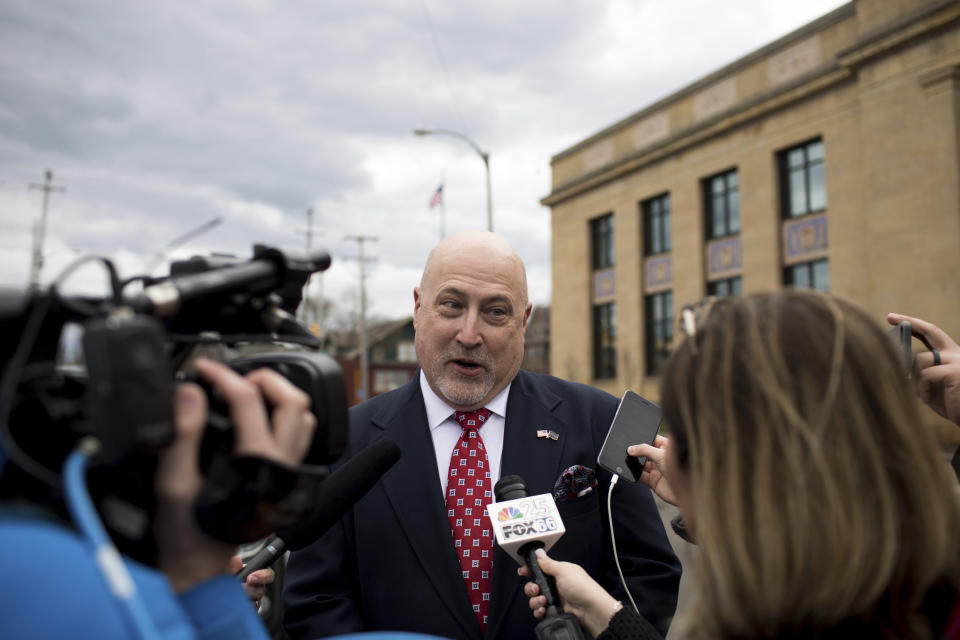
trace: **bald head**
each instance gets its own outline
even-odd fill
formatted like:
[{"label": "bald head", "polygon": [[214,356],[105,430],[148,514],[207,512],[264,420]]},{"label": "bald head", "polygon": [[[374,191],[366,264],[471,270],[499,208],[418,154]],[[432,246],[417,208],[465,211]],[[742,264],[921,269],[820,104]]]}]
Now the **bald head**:
[{"label": "bald head", "polygon": [[415,349],[423,372],[433,391],[456,410],[467,411],[483,407],[511,382],[519,369],[524,349],[523,338],[531,308],[528,302],[527,284],[523,262],[508,242],[493,233],[485,231],[467,231],[450,235],[439,243],[428,256],[419,287],[414,290]]},{"label": "bald head", "polygon": [[528,293],[524,263],[512,246],[503,238],[490,231],[478,230],[468,230],[452,234],[444,238],[433,248],[428,256],[420,282],[420,289],[429,286],[438,273],[443,273],[448,265],[462,261],[465,256],[481,256],[485,264],[501,266],[505,277],[512,279],[524,307],[527,307]]}]

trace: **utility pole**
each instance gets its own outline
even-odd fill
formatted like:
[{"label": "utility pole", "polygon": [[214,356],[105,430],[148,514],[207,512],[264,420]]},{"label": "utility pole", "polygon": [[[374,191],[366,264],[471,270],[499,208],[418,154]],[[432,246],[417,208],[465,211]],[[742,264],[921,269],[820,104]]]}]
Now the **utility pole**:
[{"label": "utility pole", "polygon": [[366,288],[365,284],[366,274],[365,266],[367,261],[374,261],[375,258],[365,258],[365,243],[369,241],[377,241],[379,237],[358,235],[347,235],[344,240],[358,242],[358,257],[360,272],[360,292],[361,296],[360,327],[361,372],[362,382],[362,390],[358,394],[363,401],[369,398],[369,380],[368,341],[366,318]]},{"label": "utility pole", "polygon": [[[319,317],[322,312],[318,313],[317,309],[313,307],[310,298],[309,291],[310,283],[314,276],[310,276],[304,285],[303,290],[303,296],[300,309],[302,309],[301,320],[312,328],[315,324],[318,335],[321,331]],[[308,257],[312,249],[314,235],[322,235],[322,233],[314,231],[314,209],[311,207],[306,210],[307,226],[305,230],[301,231],[306,237],[306,242],[305,246]],[[318,303],[322,308],[323,302],[323,273],[315,274],[317,279],[319,291],[318,298]]]},{"label": "utility pole", "polygon": [[34,241],[31,264],[29,286],[32,291],[39,286],[40,274],[44,261],[43,248],[49,201],[50,192],[65,192],[65,187],[53,185],[53,173],[48,168],[45,172],[45,184],[29,183],[29,190],[43,190],[42,210],[40,222],[34,226]]}]

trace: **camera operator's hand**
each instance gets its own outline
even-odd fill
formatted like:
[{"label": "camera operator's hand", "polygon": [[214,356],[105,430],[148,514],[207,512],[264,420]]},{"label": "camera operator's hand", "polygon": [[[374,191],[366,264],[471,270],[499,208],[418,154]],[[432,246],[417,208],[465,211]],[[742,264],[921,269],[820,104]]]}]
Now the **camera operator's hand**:
[{"label": "camera operator's hand", "polygon": [[[960,425],[960,346],[945,332],[934,324],[921,319],[890,312],[887,316],[888,323],[895,325],[903,321],[909,321],[914,335],[924,342],[931,351],[916,353],[914,360],[914,373],[920,398],[940,415]],[[939,365],[936,361],[935,349],[939,357]]]},{"label": "camera operator's hand", "polygon": [[634,457],[643,457],[647,458],[640,480],[645,484],[659,497],[672,505],[677,506],[677,500],[666,476],[665,463],[670,442],[667,437],[657,435],[653,446],[646,444],[632,445],[627,448],[627,453]]},{"label": "camera operator's hand", "polygon": [[[193,505],[203,485],[198,462],[200,445],[208,414],[206,397],[198,385],[187,383],[177,387],[174,400],[176,440],[161,456],[156,479],[158,506],[155,528],[158,545],[159,568],[167,575],[177,592],[226,571],[236,547],[208,538],[194,522]],[[196,372],[218,390],[229,407],[236,440],[235,453],[259,456],[292,466],[299,464],[308,449],[316,421],[309,409],[309,397],[275,371],[260,369],[242,377],[224,365],[205,359],[195,361]],[[272,415],[268,416],[264,398],[272,405]]]}]

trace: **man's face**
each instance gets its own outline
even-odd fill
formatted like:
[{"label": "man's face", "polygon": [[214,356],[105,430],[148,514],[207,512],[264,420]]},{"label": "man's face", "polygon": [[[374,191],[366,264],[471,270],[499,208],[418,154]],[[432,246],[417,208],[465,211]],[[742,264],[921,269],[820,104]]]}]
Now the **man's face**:
[{"label": "man's face", "polygon": [[465,411],[481,407],[492,399],[515,377],[522,359],[524,334],[531,307],[526,304],[524,275],[520,260],[501,260],[491,257],[472,257],[459,254],[432,257],[420,286],[414,290],[415,306],[414,320],[416,354],[431,388],[457,410]]}]

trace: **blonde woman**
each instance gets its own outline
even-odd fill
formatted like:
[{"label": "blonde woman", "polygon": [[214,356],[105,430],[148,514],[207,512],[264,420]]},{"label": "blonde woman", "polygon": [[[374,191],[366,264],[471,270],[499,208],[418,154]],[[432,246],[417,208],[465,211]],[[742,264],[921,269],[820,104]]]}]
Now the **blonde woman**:
[{"label": "blonde woman", "polygon": [[[721,299],[683,315],[688,335],[668,361],[661,382],[662,415],[673,437],[630,448],[630,454],[649,456],[643,480],[662,497],[678,505],[700,549],[694,600],[676,629],[681,637],[730,638],[960,638],[960,518],[955,483],[931,431],[924,426],[918,403],[891,341],[870,317],[849,303],[818,293],[782,292]],[[554,577],[566,610],[577,615],[590,633],[601,638],[651,638],[649,625],[608,596],[579,567],[543,558],[541,567]],[[542,598],[532,582],[524,587],[535,615],[542,617]]]}]

